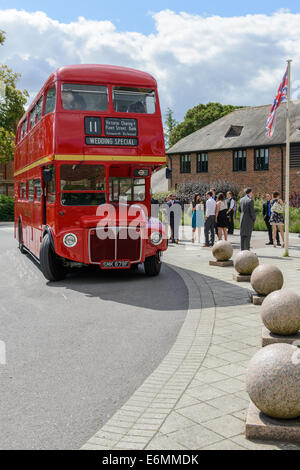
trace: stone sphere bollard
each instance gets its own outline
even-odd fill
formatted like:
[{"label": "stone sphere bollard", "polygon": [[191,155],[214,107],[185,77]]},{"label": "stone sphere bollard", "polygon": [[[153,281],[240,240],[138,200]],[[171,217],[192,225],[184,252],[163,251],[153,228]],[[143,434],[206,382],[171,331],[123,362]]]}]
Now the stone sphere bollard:
[{"label": "stone sphere bollard", "polygon": [[226,261],[230,259],[233,253],[233,249],[231,244],[228,241],[222,240],[220,241],[219,241],[213,246],[212,251],[213,256],[215,257],[217,261]]},{"label": "stone sphere bollard", "polygon": [[290,289],[282,289],[270,293],[262,303],[261,312],[261,316],[264,324],[272,333],[280,335],[292,335],[297,333],[300,329],[300,296]]},{"label": "stone sphere bollard", "polygon": [[254,269],[252,273],[250,281],[251,285],[256,292],[261,295],[265,296],[276,290],[280,290],[283,285],[283,276],[281,271],[276,266],[272,265],[261,265]]},{"label": "stone sphere bollard", "polygon": [[300,349],[293,345],[282,343],[277,343],[266,346],[257,352],[250,361],[246,375],[247,391],[252,401],[260,411],[273,418],[286,419],[298,418],[300,415]]},{"label": "stone sphere bollard", "polygon": [[235,258],[234,259],[234,266],[236,270],[239,274],[247,275],[251,275],[253,271],[259,264],[259,262],[258,258],[256,254],[248,250],[244,250],[236,254]]}]

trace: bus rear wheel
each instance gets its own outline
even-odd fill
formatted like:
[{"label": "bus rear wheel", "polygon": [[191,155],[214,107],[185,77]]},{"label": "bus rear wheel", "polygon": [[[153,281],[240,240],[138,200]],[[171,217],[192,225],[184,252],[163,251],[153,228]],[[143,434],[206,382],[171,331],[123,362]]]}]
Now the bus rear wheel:
[{"label": "bus rear wheel", "polygon": [[40,250],[40,264],[41,270],[46,279],[50,281],[58,281],[64,279],[66,275],[66,269],[63,265],[61,260],[56,254],[52,246],[49,234],[46,234],[43,239]]},{"label": "bus rear wheel", "polygon": [[19,221],[18,226],[18,247],[20,251],[22,254],[26,252],[25,251],[23,243],[23,238],[22,225],[21,221]]},{"label": "bus rear wheel", "polygon": [[158,252],[154,255],[146,258],[144,262],[144,269],[147,276],[155,276],[159,274],[161,269],[162,261],[161,263],[160,253]]}]

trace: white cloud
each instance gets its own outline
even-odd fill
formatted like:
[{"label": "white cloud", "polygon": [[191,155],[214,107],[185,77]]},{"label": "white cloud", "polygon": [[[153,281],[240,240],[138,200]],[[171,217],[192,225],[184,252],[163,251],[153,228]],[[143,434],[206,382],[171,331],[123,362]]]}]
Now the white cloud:
[{"label": "white cloud", "polygon": [[175,112],[177,119],[182,119],[187,109],[201,102],[218,101],[225,104],[248,105],[271,103],[286,66],[285,59],[293,58],[293,79],[300,78],[300,14],[293,14],[283,9],[270,16],[264,15],[248,15],[241,17],[198,16],[182,12],[177,14],[168,9],[152,15],[155,26],[155,32],[147,36],[137,32],[119,32],[111,21],[93,21],[80,17],[74,22],[66,24],[51,19],[43,12],[30,13],[23,10],[0,10],[1,26],[7,33],[7,39],[4,46],[0,50],[2,56],[1,61],[22,74],[22,86],[28,88],[31,94],[37,92],[49,74],[58,66],[77,63],[99,63],[128,66],[144,70],[153,74],[158,80],[163,113],[169,105]]}]

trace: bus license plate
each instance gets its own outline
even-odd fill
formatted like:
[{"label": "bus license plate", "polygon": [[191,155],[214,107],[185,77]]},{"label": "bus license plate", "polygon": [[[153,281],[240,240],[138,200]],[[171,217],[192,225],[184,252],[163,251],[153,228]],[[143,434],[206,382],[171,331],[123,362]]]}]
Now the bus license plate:
[{"label": "bus license plate", "polygon": [[122,268],[129,268],[130,264],[129,261],[125,260],[122,261],[106,261],[102,262],[101,267],[105,269]]}]

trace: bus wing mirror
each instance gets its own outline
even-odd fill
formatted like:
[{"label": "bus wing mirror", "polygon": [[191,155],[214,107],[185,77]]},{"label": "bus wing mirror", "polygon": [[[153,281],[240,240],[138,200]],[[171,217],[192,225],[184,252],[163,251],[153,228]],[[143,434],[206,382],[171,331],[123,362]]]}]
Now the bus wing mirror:
[{"label": "bus wing mirror", "polygon": [[53,172],[52,174],[52,169],[44,169],[43,172],[43,178],[45,182],[50,182],[52,180]]},{"label": "bus wing mirror", "polygon": [[167,179],[171,179],[172,177],[172,169],[171,169],[167,167],[166,168],[166,177]]}]

